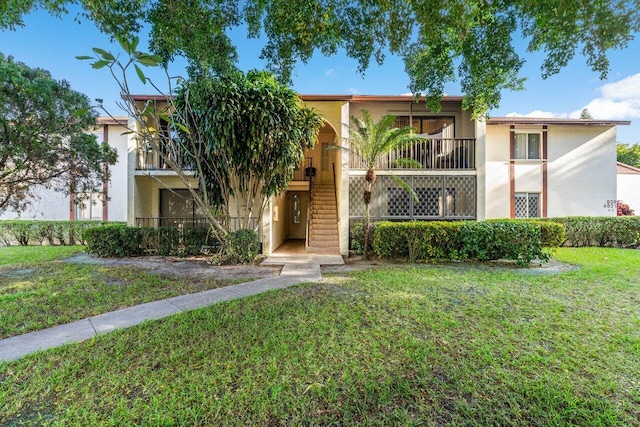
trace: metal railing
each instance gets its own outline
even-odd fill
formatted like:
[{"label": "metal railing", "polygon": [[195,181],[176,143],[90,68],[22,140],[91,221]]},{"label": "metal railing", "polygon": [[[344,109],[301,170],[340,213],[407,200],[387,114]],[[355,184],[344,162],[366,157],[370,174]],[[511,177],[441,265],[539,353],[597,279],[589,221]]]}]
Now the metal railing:
[{"label": "metal railing", "polygon": [[[210,226],[208,220],[202,217],[184,217],[180,218],[176,217],[135,217],[135,226],[140,227],[151,227],[155,228],[160,227],[172,227],[205,228]],[[228,230],[232,231],[237,230],[240,224],[238,218],[230,218]],[[256,218],[252,218],[249,225],[251,229],[255,229],[257,222]],[[224,220],[219,221],[224,228],[226,224]]]},{"label": "metal railing", "polygon": [[182,217],[178,218],[170,217],[135,217],[135,225],[138,227],[151,227],[155,228],[160,227],[178,227],[201,228],[209,227],[209,224],[206,218],[190,217]]},{"label": "metal railing", "polygon": [[[137,150],[136,170],[171,170],[165,159],[156,151],[149,147],[142,147]],[[164,155],[171,159],[183,170],[190,171],[195,169],[195,166],[192,160],[178,145],[167,142],[163,148]]]},{"label": "metal railing", "polygon": [[[376,169],[393,169],[470,170],[475,169],[475,139],[427,139],[416,142],[410,146],[395,149],[386,155],[380,157],[376,165]],[[350,169],[365,169],[366,165],[358,154],[351,154]]]},{"label": "metal railing", "polygon": [[336,216],[338,224],[340,222],[340,218],[339,213],[340,213],[338,200],[337,193],[336,176],[335,163],[332,163],[333,181],[333,188],[336,210]]}]

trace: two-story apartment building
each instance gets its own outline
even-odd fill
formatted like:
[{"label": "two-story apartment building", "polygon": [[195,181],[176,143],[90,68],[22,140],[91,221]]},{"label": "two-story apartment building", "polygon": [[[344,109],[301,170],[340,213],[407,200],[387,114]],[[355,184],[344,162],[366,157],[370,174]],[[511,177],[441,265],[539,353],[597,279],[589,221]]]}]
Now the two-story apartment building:
[{"label": "two-story apartment building", "polygon": [[[360,158],[349,150],[349,118],[367,109],[375,119],[387,114],[397,116],[397,126],[412,126],[424,139],[409,147],[393,151],[379,161],[371,205],[372,219],[407,220],[445,220],[584,215],[615,215],[616,185],[616,127],[630,122],[571,119],[492,118],[485,120],[473,120],[469,111],[462,109],[462,97],[444,96],[440,112],[429,111],[423,102],[417,102],[409,96],[303,95],[302,100],[320,112],[325,120],[315,147],[308,150],[287,191],[271,199],[263,213],[261,223],[257,225],[264,252],[269,254],[290,239],[303,241],[308,250],[348,254],[350,225],[364,217],[363,191],[365,170]],[[197,224],[201,217],[182,181],[151,151],[142,147],[131,134],[128,138],[128,223],[140,225],[178,224]],[[401,178],[413,188],[419,199],[417,203],[391,178],[392,174]],[[401,158],[413,159],[412,169],[394,161]],[[138,96],[134,100],[142,103],[152,97]]]},{"label": "two-story apartment building", "polygon": [[0,213],[0,220],[21,219],[50,220],[94,220],[127,221],[127,161],[128,139],[123,135],[126,131],[127,117],[99,117],[96,128],[88,130],[95,135],[99,143],[105,142],[117,150],[118,162],[110,167],[111,179],[95,192],[89,195],[87,200],[80,205],[77,204],[74,196],[43,187],[36,188],[36,196],[24,212],[16,212],[10,209]]}]

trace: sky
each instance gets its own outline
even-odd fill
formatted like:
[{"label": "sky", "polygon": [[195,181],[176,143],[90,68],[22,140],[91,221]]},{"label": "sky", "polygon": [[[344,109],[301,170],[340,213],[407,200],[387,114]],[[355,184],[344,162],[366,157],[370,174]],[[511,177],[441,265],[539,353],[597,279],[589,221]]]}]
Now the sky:
[{"label": "sky", "polygon": [[[631,121],[631,126],[618,126],[618,142],[631,144],[640,142],[640,33],[625,50],[612,51],[609,55],[611,66],[607,79],[603,80],[586,65],[585,58],[579,55],[556,75],[542,80],[540,68],[544,57],[542,53],[526,54],[524,42],[516,46],[526,59],[520,75],[527,78],[524,91],[503,91],[500,107],[489,112],[490,116],[519,116],[577,118],[585,107],[595,119]],[[91,99],[104,99],[104,104],[114,116],[125,114],[114,105],[119,95],[117,86],[106,69],[95,70],[90,67],[90,62],[74,59],[79,55],[91,55],[93,46],[120,53],[118,45],[98,31],[90,21],[82,20],[76,23],[74,11],[62,19],[55,18],[42,11],[37,11],[25,16],[25,26],[17,29],[0,31],[0,52],[30,66],[48,69],[56,80],[68,80],[73,89],[86,94]],[[306,64],[298,64],[294,72],[293,89],[302,94],[337,94],[392,95],[407,94],[409,81],[401,58],[389,55],[382,66],[372,63],[363,76],[356,71],[357,63],[342,53],[327,58],[318,53]],[[259,59],[264,40],[246,39],[246,31],[241,28],[232,31],[230,35],[238,49],[240,69],[264,68],[266,64]],[[132,73],[130,80],[134,94],[152,94],[157,93],[148,85],[143,85]],[[185,76],[185,61],[177,60],[168,68],[171,76]],[[146,69],[147,74],[159,84],[167,81],[165,75],[158,70]],[[451,82],[445,89],[446,95],[462,95],[459,85]],[[139,48],[145,51],[147,38],[143,31]]]}]

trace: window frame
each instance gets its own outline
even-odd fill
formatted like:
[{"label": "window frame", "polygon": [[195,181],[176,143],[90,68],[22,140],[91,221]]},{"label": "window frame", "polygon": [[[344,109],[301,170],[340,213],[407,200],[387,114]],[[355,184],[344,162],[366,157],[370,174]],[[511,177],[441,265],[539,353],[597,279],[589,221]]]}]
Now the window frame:
[{"label": "window frame", "polygon": [[[526,132],[528,131],[520,132],[515,131],[512,144],[513,152],[513,160],[533,160],[537,161],[542,160],[542,142],[543,140],[541,132]],[[517,137],[520,135],[525,135],[524,157],[518,157],[517,142],[518,144]],[[538,146],[537,153],[537,157],[531,157],[530,148],[530,142],[531,144],[530,136],[534,136],[533,135],[537,136],[537,142]]]},{"label": "window frame", "polygon": [[[542,218],[542,193],[538,192],[516,192],[514,195],[514,204],[517,204],[517,197],[524,197],[526,202],[526,208],[527,216],[519,216],[518,214],[517,205],[516,207],[514,215],[515,218]],[[534,195],[537,199],[537,211],[536,216],[530,216],[531,212],[530,199]]]}]

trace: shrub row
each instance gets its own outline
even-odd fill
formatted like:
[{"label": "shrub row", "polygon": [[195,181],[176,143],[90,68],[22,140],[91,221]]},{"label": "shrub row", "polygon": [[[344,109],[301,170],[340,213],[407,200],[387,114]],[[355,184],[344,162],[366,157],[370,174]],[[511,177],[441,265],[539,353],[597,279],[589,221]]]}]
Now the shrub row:
[{"label": "shrub row", "polygon": [[[507,259],[514,260],[521,265],[525,265],[534,259],[547,260],[549,255],[543,252],[542,227],[540,223],[533,221],[493,220],[480,222],[473,221],[447,222],[438,221],[388,222],[377,222],[374,235],[373,249],[380,258],[408,257],[410,261],[433,259],[471,259],[486,260]],[[549,234],[555,236],[562,234],[557,223],[546,227]],[[548,241],[558,241],[558,238],[550,239]]]},{"label": "shrub row", "polygon": [[630,247],[637,247],[640,243],[640,216],[623,216],[621,217],[568,217],[550,218],[546,221],[552,221],[563,225],[565,229],[565,239],[561,246],[582,247],[586,246],[617,247],[621,248]]},{"label": "shrub row", "polygon": [[7,246],[16,245],[26,246],[29,245],[41,245],[46,242],[50,245],[62,245],[85,244],[82,235],[84,230],[90,227],[106,224],[115,224],[117,223],[111,222],[77,220],[73,221],[65,220],[54,221],[36,220],[2,220],[0,223],[0,244]]},{"label": "shrub row", "polygon": [[187,228],[169,227],[147,228],[130,227],[124,224],[109,224],[86,229],[83,236],[86,243],[86,252],[102,257],[124,257],[137,256],[145,254],[187,256],[200,254],[204,246],[215,246],[217,241],[212,235],[209,228]]}]

